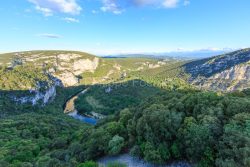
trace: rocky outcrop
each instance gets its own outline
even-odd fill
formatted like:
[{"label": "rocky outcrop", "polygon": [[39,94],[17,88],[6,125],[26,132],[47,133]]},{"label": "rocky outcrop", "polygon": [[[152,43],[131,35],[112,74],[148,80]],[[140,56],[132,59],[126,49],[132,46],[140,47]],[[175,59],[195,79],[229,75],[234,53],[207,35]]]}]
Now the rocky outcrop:
[{"label": "rocky outcrop", "polygon": [[62,85],[61,81],[56,78],[55,78],[51,76],[52,82],[53,83],[44,83],[38,82],[36,88],[34,89],[29,90],[29,93],[28,93],[24,96],[19,97],[15,96],[11,98],[16,102],[23,103],[21,104],[27,103],[31,103],[33,106],[39,103],[40,102],[42,106],[46,105],[48,103],[52,100],[53,100],[56,95],[56,87],[58,86],[62,86]]},{"label": "rocky outcrop", "polygon": [[72,53],[74,54],[72,54],[68,53],[66,54],[62,54],[56,55],[57,58],[63,61],[70,62],[70,60],[74,59],[81,58],[81,55],[77,54]]},{"label": "rocky outcrop", "polygon": [[194,79],[199,76],[202,76],[207,78],[212,76],[217,73],[224,72],[222,71],[227,70],[241,64],[243,64],[249,61],[250,61],[250,49],[244,49],[240,50],[223,55],[216,56],[211,58],[198,60],[197,61],[193,61],[184,65],[185,71],[191,75],[191,79]]},{"label": "rocky outcrop", "polygon": [[248,88],[250,88],[250,63],[246,63],[238,65],[237,65],[221,72],[215,74],[210,77],[207,78],[203,77],[199,77],[192,81],[192,82],[194,85],[198,85],[201,89],[213,90],[220,91],[218,90],[225,91],[229,91],[242,90]]},{"label": "rocky outcrop", "polygon": [[84,72],[90,72],[94,73],[96,69],[97,69],[99,64],[100,58],[82,52],[52,51],[54,52],[49,51],[46,51],[42,52],[31,52],[19,53],[15,55],[16,59],[14,60],[20,60],[25,63],[30,63],[34,64],[38,67],[46,69],[46,72],[51,74],[53,76],[61,80],[64,86],[73,86],[79,83],[79,77],[80,75],[81,77]]},{"label": "rocky outcrop", "polygon": [[79,75],[84,72],[87,71],[94,72],[98,66],[99,62],[99,59],[97,58],[92,59],[94,60],[86,59],[82,59],[74,62],[73,65],[73,70],[75,75]]},{"label": "rocky outcrop", "polygon": [[199,60],[188,63],[183,66],[185,70],[190,76],[188,81],[201,89],[217,91],[225,91],[230,92],[228,91],[242,90],[250,87],[250,49],[244,49],[222,55],[216,56],[211,58]]},{"label": "rocky outcrop", "polygon": [[[73,86],[78,84],[79,82],[79,77],[77,77],[85,72],[95,72],[99,64],[99,58],[96,57],[92,59],[89,59],[79,58],[79,56],[75,55],[73,56],[69,54],[65,55],[61,55],[62,60],[66,60],[69,62],[61,62],[56,66],[57,70],[53,73],[51,74],[61,80],[64,86]],[[65,59],[67,58],[73,58],[71,59]],[[52,71],[51,68],[50,71]]]},{"label": "rocky outcrop", "polygon": [[33,63],[37,63],[37,66],[42,66],[46,69],[45,61],[39,62],[35,62],[38,60],[50,58],[50,64],[53,64],[53,66],[45,71],[46,75],[49,75],[51,83],[47,82],[38,82],[35,88],[29,90],[29,93],[27,93],[23,96],[19,97],[15,96],[12,97],[14,101],[22,103],[30,103],[33,105],[40,103],[43,105],[45,105],[56,96],[56,86],[73,86],[79,83],[79,75],[86,71],[91,72],[95,71],[99,64],[99,58],[95,57],[91,58],[86,58],[81,55],[72,53],[65,54],[61,54],[44,56],[39,58],[35,55],[32,55],[25,60],[33,61]]},{"label": "rocky outcrop", "polygon": [[65,85],[65,87],[70,86],[77,85],[79,83],[79,79],[71,72],[70,71],[66,71],[58,75],[55,75],[56,77],[62,81],[64,87]]}]

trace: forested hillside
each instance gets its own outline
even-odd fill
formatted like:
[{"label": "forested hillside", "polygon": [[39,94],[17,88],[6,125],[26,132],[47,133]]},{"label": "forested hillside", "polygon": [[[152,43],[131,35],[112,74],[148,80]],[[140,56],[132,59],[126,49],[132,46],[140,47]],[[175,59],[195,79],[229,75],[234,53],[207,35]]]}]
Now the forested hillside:
[{"label": "forested hillside", "polygon": [[[248,58],[243,55],[248,55],[248,50],[242,50],[233,53],[209,59],[190,62],[175,60],[140,58],[101,58],[84,53],[78,52],[54,51],[5,54],[1,60],[0,79],[0,166],[9,167],[78,167],[97,166],[97,161],[104,156],[128,153],[132,156],[141,158],[156,165],[165,165],[174,161],[186,161],[193,166],[211,167],[210,166],[226,167],[230,166],[235,167],[250,166],[250,91],[247,86],[249,82],[247,77],[241,77],[241,86],[235,87],[229,91],[224,91],[223,86],[217,87],[219,91],[208,91],[213,89],[198,89],[195,81],[199,80],[201,74],[209,72],[206,64],[211,64],[211,69],[216,68],[215,72],[208,77],[224,73],[233,68],[237,69],[239,65],[245,67],[244,75],[248,76]],[[77,94],[79,94],[74,103],[77,114],[93,118],[97,113],[103,117],[98,117],[96,125],[91,125],[75,119],[64,113],[64,107],[67,101]],[[107,166],[126,166],[126,164],[113,163]],[[239,62],[225,67],[233,59]],[[217,69],[215,64],[224,64],[222,69]],[[192,69],[199,69],[203,69],[192,75]],[[204,74],[203,79],[209,76]],[[79,93],[86,89],[85,93]],[[225,82],[220,82],[222,86]]]},{"label": "forested hillside", "polygon": [[131,80],[131,81],[116,83],[117,84],[99,85],[92,86],[88,92],[83,95],[82,95],[75,101],[76,107],[79,112],[83,114],[86,113],[91,114],[92,111],[105,115],[111,115],[116,113],[123,109],[128,107],[131,106],[136,106],[149,97],[155,95],[161,91],[160,89],[141,80]]}]

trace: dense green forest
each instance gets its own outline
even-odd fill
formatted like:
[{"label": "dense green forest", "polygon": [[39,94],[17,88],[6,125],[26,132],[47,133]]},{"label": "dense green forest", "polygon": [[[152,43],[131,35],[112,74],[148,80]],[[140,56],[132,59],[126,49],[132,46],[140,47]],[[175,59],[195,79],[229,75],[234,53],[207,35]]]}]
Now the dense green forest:
[{"label": "dense green forest", "polygon": [[[11,115],[3,115],[0,124],[1,129],[0,142],[0,163],[3,166],[86,166],[89,164],[95,165],[94,161],[105,155],[114,155],[124,152],[129,151],[131,155],[140,157],[150,162],[157,164],[185,159],[199,166],[250,166],[250,121],[250,95],[249,91],[240,92],[228,94],[221,94],[210,92],[203,92],[192,90],[166,90],[156,91],[154,95],[143,99],[135,105],[121,98],[119,103],[126,102],[122,107],[118,106],[116,112],[102,120],[95,126],[91,126],[72,119],[62,113],[62,105],[71,94],[85,88],[83,87],[77,87],[66,90],[58,89],[58,94],[56,100],[44,108],[38,107],[22,108],[20,104],[11,108],[11,104],[5,104],[4,107],[6,111],[18,113]],[[27,111],[23,113],[16,112],[19,110]],[[116,93],[125,93],[121,90]],[[149,91],[154,90],[151,87]]]},{"label": "dense green forest", "polygon": [[153,85],[149,84],[144,81],[140,80],[131,80],[131,81],[115,83],[116,84],[98,85],[92,86],[88,91],[88,92],[80,96],[75,102],[76,107],[79,112],[82,113],[89,113],[93,111],[101,114],[108,115],[114,114],[127,107],[134,106],[138,105],[140,102],[144,100],[150,96],[152,96],[160,92],[160,89],[153,86]]},{"label": "dense green forest", "polygon": [[[169,161],[186,159],[200,166],[250,166],[250,158],[249,147],[250,137],[249,133],[250,105],[249,91],[224,95],[211,92],[189,91],[162,91],[162,92],[140,104],[139,106],[123,109],[119,114],[108,119],[109,121],[98,126],[94,132],[85,136],[90,141],[86,147],[90,159],[98,157],[105,154],[118,154],[120,151],[129,149],[132,155],[141,157],[146,160],[157,164],[161,164]],[[113,147],[112,140],[115,140],[116,146]],[[98,152],[93,150],[99,150]]]},{"label": "dense green forest", "polygon": [[[93,167],[98,166],[97,160],[104,156],[126,153],[157,165],[169,163],[176,161],[187,161],[194,166],[207,167],[213,166],[224,167],[235,167],[250,166],[250,89],[228,93],[204,91],[198,90],[187,82],[188,74],[184,70],[184,61],[160,62],[165,64],[156,68],[149,68],[149,64],[159,62],[155,60],[132,59],[120,59],[100,60],[101,66],[94,72],[83,73],[83,77],[103,76],[114,68],[122,70],[112,74],[112,79],[98,84],[56,88],[56,95],[46,106],[39,103],[33,106],[27,103],[13,102],[13,97],[31,94],[29,90],[35,88],[39,83],[44,83],[42,88],[46,91],[52,82],[51,77],[43,67],[30,64],[17,64],[13,67],[1,66],[0,72],[0,167],[80,167]],[[95,126],[76,120],[63,113],[64,106],[68,99],[89,87],[87,92],[79,96],[75,101],[75,107],[81,115],[89,115],[93,112],[103,114],[104,118],[99,120]],[[127,165],[114,162],[106,165],[110,167],[122,167]],[[141,64],[146,63],[143,70],[135,70],[137,61]]]},{"label": "dense green forest", "polygon": [[131,152],[134,155],[141,156],[145,159],[156,163],[160,163],[174,159],[181,159],[185,158],[193,162],[197,162],[199,166],[250,166],[250,160],[249,144],[250,140],[249,121],[250,103],[249,94],[245,93],[223,95],[219,95],[215,93],[207,92],[166,92],[149,99],[138,107],[130,109],[130,113],[135,113],[132,119],[128,121],[127,125],[130,144],[133,145]]},{"label": "dense green forest", "polygon": [[[87,128],[88,126],[70,118],[62,113],[62,105],[71,94],[82,89],[83,87],[74,87],[66,89],[58,88],[57,93],[58,91],[57,97],[52,103],[45,107],[33,106],[26,104],[21,105],[13,102],[6,96],[9,92],[3,91],[0,92],[1,119],[0,124],[1,129],[0,132],[0,145],[1,149],[0,154],[0,166],[6,167],[7,166],[54,166],[57,164],[61,164],[61,166],[68,166],[67,162],[61,161],[59,157],[63,154],[74,141],[84,128]],[[72,161],[72,164],[78,164]]]}]

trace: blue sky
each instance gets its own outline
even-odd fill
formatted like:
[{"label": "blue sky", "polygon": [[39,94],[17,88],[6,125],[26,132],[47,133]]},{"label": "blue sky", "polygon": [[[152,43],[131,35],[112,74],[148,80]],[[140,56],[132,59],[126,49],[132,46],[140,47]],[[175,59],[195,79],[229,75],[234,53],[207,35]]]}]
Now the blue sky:
[{"label": "blue sky", "polygon": [[250,0],[6,0],[0,2],[0,52],[28,50],[53,49],[76,50],[84,51],[99,54],[122,53],[139,53],[164,52],[180,50],[204,50],[202,49],[214,50],[226,48],[237,48],[250,47]]}]

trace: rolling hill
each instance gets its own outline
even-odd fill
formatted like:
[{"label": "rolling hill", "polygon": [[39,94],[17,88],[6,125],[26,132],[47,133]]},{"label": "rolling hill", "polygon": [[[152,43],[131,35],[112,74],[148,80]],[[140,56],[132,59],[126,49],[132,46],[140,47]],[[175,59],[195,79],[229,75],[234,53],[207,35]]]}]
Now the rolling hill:
[{"label": "rolling hill", "polygon": [[71,86],[83,85],[104,84],[116,82],[122,82],[134,79],[140,79],[156,86],[168,89],[189,89],[191,88],[226,92],[242,90],[250,87],[250,49],[244,49],[233,52],[209,58],[192,61],[183,60],[176,60],[148,58],[139,57],[139,58],[132,57],[126,58],[102,58],[84,52],[64,51],[34,51],[10,53],[0,55],[0,90],[24,90],[26,96],[20,95],[11,96],[15,101],[23,103],[28,102],[35,104],[41,101],[45,104],[56,95],[56,86],[68,87]]}]

